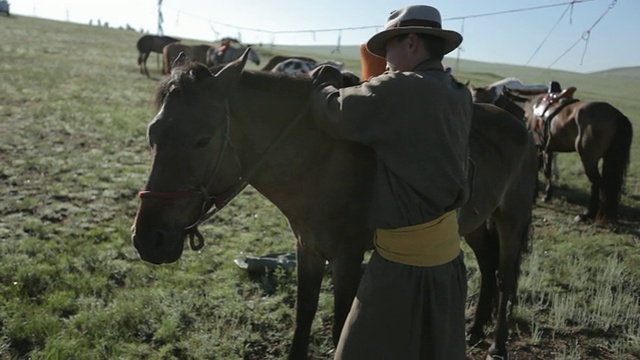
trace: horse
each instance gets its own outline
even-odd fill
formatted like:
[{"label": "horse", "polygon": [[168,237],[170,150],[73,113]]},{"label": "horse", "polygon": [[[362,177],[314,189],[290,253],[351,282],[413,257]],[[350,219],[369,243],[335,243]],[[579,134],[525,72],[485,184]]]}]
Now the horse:
[{"label": "horse", "polygon": [[220,54],[218,54],[218,49],[214,47],[208,50],[206,57],[206,62],[205,62],[208,66],[212,66],[229,63],[237,59],[244,54],[247,50],[249,54],[249,60],[256,65],[260,65],[261,60],[257,52],[250,47],[240,47],[236,48],[229,45],[225,47],[224,51]]},{"label": "horse", "polygon": [[549,87],[545,84],[526,84],[514,77],[508,77],[510,78],[505,78],[483,87],[477,87],[471,86],[470,88],[474,95],[474,99],[476,102],[489,103],[494,103],[502,93],[503,89],[528,90],[542,90],[547,91]]},{"label": "horse", "polygon": [[163,53],[163,49],[167,44],[175,42],[179,42],[180,40],[172,37],[166,36],[148,35],[144,35],[137,41],[136,45],[139,55],[137,61],[140,73],[145,74],[150,77],[146,64],[148,57],[151,52],[155,52],[161,54]]},{"label": "horse", "polygon": [[163,57],[163,75],[169,74],[171,70],[171,65],[180,53],[184,53],[190,60],[202,63],[206,63],[207,52],[212,46],[204,44],[191,46],[180,43],[171,43],[164,47],[162,51]]},{"label": "horse", "polygon": [[[567,99],[553,103],[545,104],[542,100],[547,96],[546,92],[531,90],[520,90],[518,91],[507,91],[505,104],[510,102],[522,102],[528,128],[536,134],[538,145],[545,161],[543,168],[546,180],[545,201],[550,201],[553,193],[553,180],[550,172],[551,160],[556,152],[578,152],[586,175],[591,183],[589,201],[586,210],[575,217],[576,222],[591,220],[601,224],[617,222],[621,194],[630,161],[630,152],[633,135],[632,123],[623,113],[608,102],[600,101],[584,101],[576,99]],[[536,109],[544,109],[543,115],[539,116]],[[599,161],[602,160],[602,171],[599,170]],[[574,92],[576,88],[568,88]]]},{"label": "horse", "polygon": [[326,65],[331,66],[341,71],[343,70],[344,64],[340,62],[333,61],[331,60],[319,63],[315,61],[311,61],[298,59],[288,59],[276,65],[271,71],[274,72],[283,72],[289,74],[308,74],[312,72],[312,70],[321,66]]},{"label": "horse", "polygon": [[308,57],[300,56],[288,56],[276,55],[269,59],[269,60],[267,64],[261,69],[264,71],[271,71],[275,66],[284,61],[290,59],[297,59],[309,62],[313,62],[316,63],[318,62],[314,59]]},{"label": "horse", "polygon": [[[182,256],[185,240],[194,249],[201,249],[205,240],[196,227],[221,209],[249,184],[271,201],[286,217],[296,240],[297,282],[295,329],[289,355],[289,359],[306,359],[312,322],[316,312],[326,261],[330,264],[333,283],[334,307],[333,341],[337,342],[359,284],[364,253],[373,247],[373,230],[368,223],[376,163],[372,149],[362,145],[331,138],[316,127],[310,109],[312,78],[271,72],[243,70],[249,54],[245,54],[214,75],[203,65],[190,62],[183,57],[177,59],[171,75],[162,80],[156,94],[157,114],[148,127],[148,139],[153,151],[152,167],[146,184],[139,194],[140,201],[132,228],[132,242],[142,260],[157,264],[176,262]],[[470,199],[459,211],[459,230],[477,257],[481,273],[481,288],[473,322],[469,329],[468,342],[474,344],[484,340],[484,327],[492,318],[493,310],[497,313],[495,339],[489,350],[491,357],[507,356],[506,344],[508,333],[507,304],[515,299],[521,259],[528,249],[537,167],[536,148],[522,122],[500,108],[487,104],[475,104],[470,138]]]},{"label": "horse", "polygon": [[[509,90],[513,89],[522,90],[531,90],[545,92],[548,90],[548,86],[544,84],[524,84],[519,80],[515,78],[507,78],[483,87],[476,87],[470,84],[468,86],[475,102],[484,103],[491,103],[506,110],[518,118],[524,120],[524,110],[521,104],[527,99],[521,99],[521,102],[515,101],[511,101],[508,99],[515,99],[514,94],[509,94]],[[557,160],[557,155],[555,152],[551,157],[551,176],[556,180],[560,179],[560,169]],[[541,166],[544,161],[540,161]]]}]

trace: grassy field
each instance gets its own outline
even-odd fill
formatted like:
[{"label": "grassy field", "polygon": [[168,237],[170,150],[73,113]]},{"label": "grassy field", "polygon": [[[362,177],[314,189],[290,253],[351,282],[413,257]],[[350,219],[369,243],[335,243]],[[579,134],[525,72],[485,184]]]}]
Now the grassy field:
[{"label": "grassy field", "polygon": [[[284,359],[292,337],[295,273],[281,269],[262,276],[250,276],[232,263],[236,257],[293,251],[294,241],[283,215],[251,187],[201,229],[208,245],[199,252],[187,251],[175,264],[156,266],[141,262],[129,238],[137,203],[136,193],[145,184],[150,162],[145,129],[154,114],[151,102],[160,74],[155,55],[150,57],[151,81],[137,72],[135,42],[140,35],[130,31],[93,27],[21,17],[1,18],[0,26],[0,170],[0,359]],[[539,203],[534,211],[532,249],[523,266],[518,305],[513,313],[509,346],[514,359],[640,359],[640,134],[640,80],[637,68],[588,75],[462,60],[457,68],[457,77],[483,85],[511,75],[530,83],[547,83],[551,78],[578,88],[577,98],[607,100],[631,118],[636,130],[619,225],[613,229],[573,223],[573,217],[586,207],[588,184],[576,154],[560,154],[559,161],[562,172],[556,198],[551,203]],[[332,307],[331,282],[326,278],[312,334],[311,359],[331,359],[333,346],[331,342]],[[339,57],[320,47],[264,47],[258,50],[265,58],[271,54],[302,54],[345,61],[349,69],[359,72],[357,47],[346,47]],[[477,268],[472,252],[465,246],[469,276],[468,318],[477,297]],[[482,343],[468,352],[471,359],[482,359],[489,345]]]}]

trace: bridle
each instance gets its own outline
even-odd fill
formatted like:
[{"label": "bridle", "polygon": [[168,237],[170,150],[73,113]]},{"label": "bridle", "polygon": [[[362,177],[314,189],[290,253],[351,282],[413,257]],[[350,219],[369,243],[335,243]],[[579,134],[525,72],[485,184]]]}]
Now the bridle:
[{"label": "bridle", "polygon": [[201,249],[204,245],[204,238],[197,227],[221,210],[247,186],[251,178],[265,161],[272,150],[308,112],[310,105],[306,106],[293,121],[289,123],[267,147],[258,160],[243,172],[234,185],[221,193],[212,195],[208,194],[208,189],[215,179],[221,167],[226,150],[228,147],[234,150],[230,140],[230,130],[231,118],[228,99],[226,105],[226,110],[225,133],[222,147],[213,172],[207,184],[192,190],[170,191],[169,192],[159,191],[143,190],[138,193],[139,199],[150,199],[171,200],[188,199],[194,197],[201,197],[203,201],[199,217],[190,225],[183,229],[188,237],[191,249],[196,251]]}]

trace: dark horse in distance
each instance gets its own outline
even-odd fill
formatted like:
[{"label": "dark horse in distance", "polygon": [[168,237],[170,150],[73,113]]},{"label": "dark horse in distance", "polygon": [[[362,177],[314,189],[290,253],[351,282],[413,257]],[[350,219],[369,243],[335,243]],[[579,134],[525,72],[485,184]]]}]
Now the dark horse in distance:
[{"label": "dark horse in distance", "polygon": [[[165,77],[157,89],[156,100],[159,112],[148,127],[148,139],[153,151],[152,169],[144,189],[139,193],[140,203],[132,229],[133,244],[143,260],[157,264],[174,262],[181,257],[186,238],[193,249],[200,249],[205,241],[196,226],[210,217],[250,184],[278,207],[287,218],[296,240],[297,274],[296,326],[289,355],[289,359],[307,359],[312,322],[317,308],[326,262],[330,262],[334,296],[334,316],[333,339],[337,341],[359,284],[364,253],[373,247],[373,230],[368,225],[375,161],[371,148],[354,143],[332,139],[316,128],[310,109],[311,78],[290,76],[279,73],[243,70],[249,54],[245,54],[214,75],[203,64],[183,62],[184,56],[178,58],[170,76]],[[470,180],[471,198],[460,210],[458,219],[460,232],[475,253],[481,272],[481,288],[468,340],[473,344],[485,340],[484,328],[496,313],[495,337],[488,354],[496,358],[507,356],[506,342],[508,337],[507,304],[515,299],[521,260],[528,246],[537,170],[537,156],[535,146],[523,124],[509,113],[493,105],[475,104],[469,141],[471,162]]]},{"label": "dark horse in distance", "polygon": [[151,52],[162,54],[162,50],[167,44],[180,41],[181,40],[171,37],[167,36],[151,35],[144,35],[137,41],[136,45],[139,55],[137,61],[140,73],[148,76],[146,77],[150,77],[146,64],[148,58]]},{"label": "dark horse in distance", "polygon": [[[619,110],[608,102],[600,101],[584,101],[572,97],[555,102],[547,103],[545,99],[547,92],[539,90],[519,90],[505,89],[495,104],[506,109],[521,106],[527,126],[535,136],[543,159],[543,172],[546,180],[545,201],[551,199],[553,191],[552,160],[556,152],[577,152],[580,158],[586,175],[591,184],[589,200],[586,211],[576,216],[576,220],[593,220],[599,223],[617,222],[621,194],[630,160],[630,152],[633,136],[633,129],[630,120]],[[571,94],[577,89],[570,86]],[[602,161],[601,171],[598,167]]]}]

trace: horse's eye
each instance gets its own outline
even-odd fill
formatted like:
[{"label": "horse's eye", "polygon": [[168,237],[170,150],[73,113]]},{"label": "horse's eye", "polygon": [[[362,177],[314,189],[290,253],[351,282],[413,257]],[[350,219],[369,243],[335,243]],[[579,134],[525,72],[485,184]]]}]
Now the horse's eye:
[{"label": "horse's eye", "polygon": [[211,139],[211,137],[206,137],[199,139],[195,144],[195,148],[202,148],[208,145]]}]

